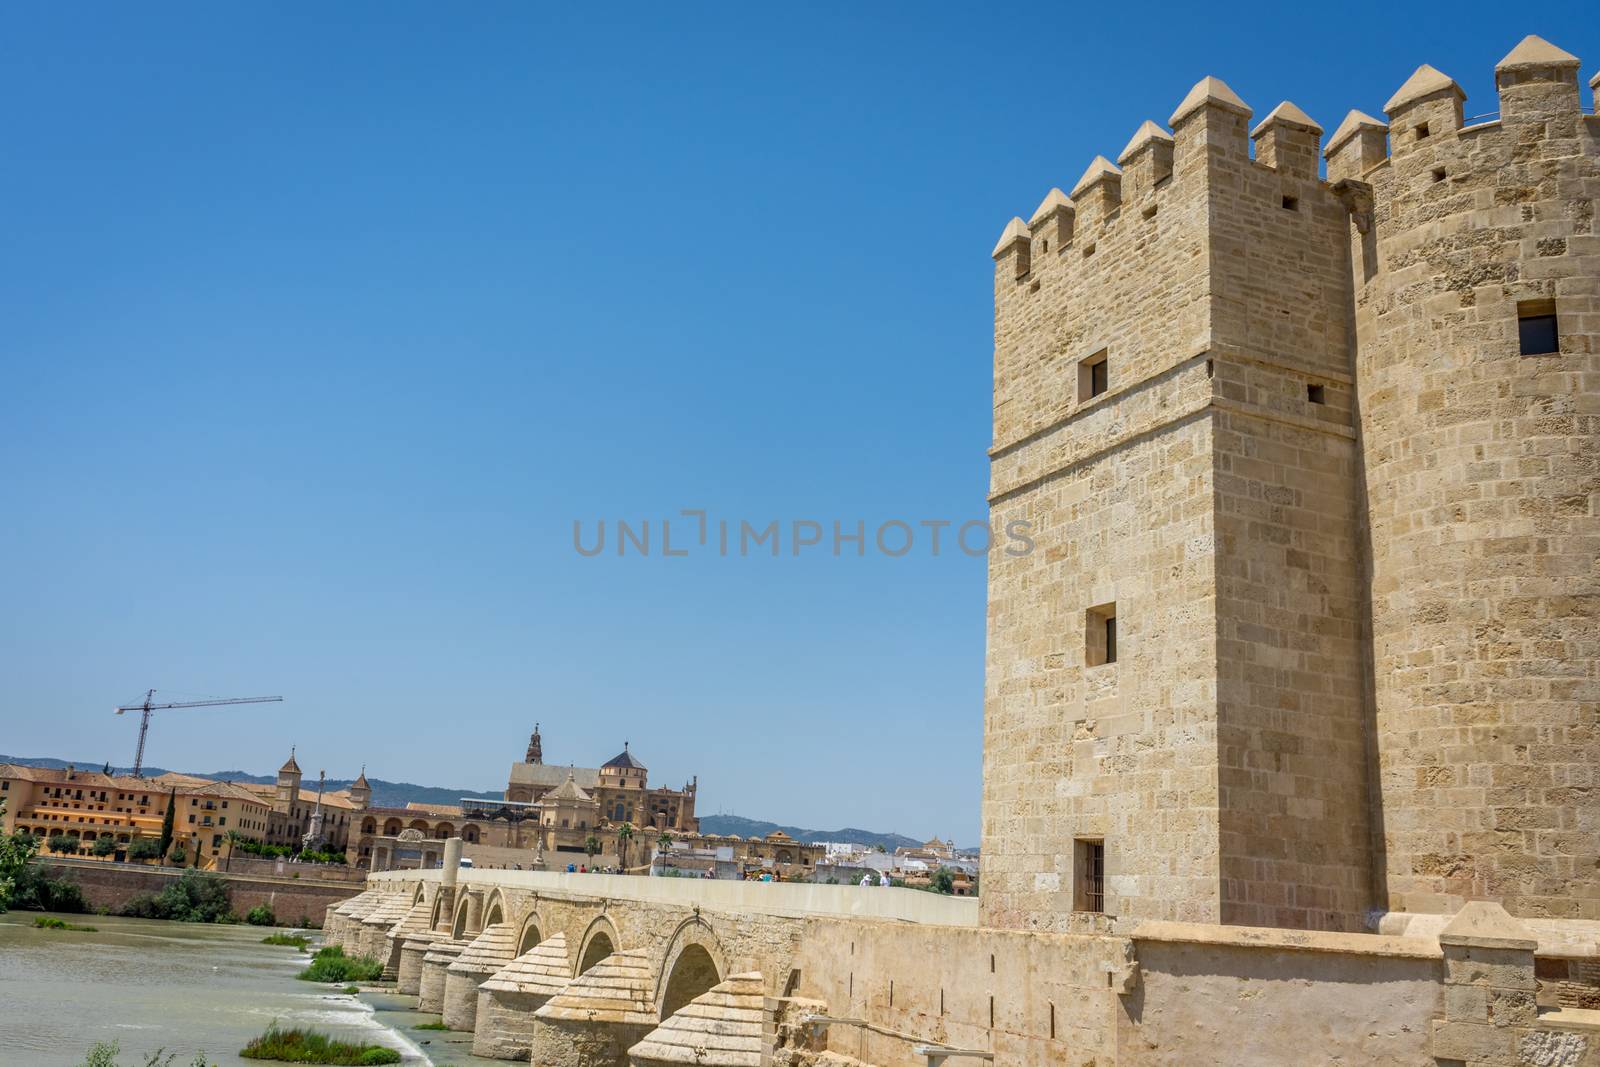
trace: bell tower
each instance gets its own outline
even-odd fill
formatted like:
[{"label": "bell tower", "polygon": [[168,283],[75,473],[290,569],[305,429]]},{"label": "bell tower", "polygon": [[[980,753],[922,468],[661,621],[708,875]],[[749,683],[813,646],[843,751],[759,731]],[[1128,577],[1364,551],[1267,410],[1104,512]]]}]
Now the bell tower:
[{"label": "bell tower", "polygon": [[302,772],[295,759],[295,750],[292,745],[290,757],[280,769],[277,776],[276,805],[280,811],[291,812],[297,804]]},{"label": "bell tower", "polygon": [[536,723],[530,739],[526,754],[525,763],[537,765],[542,764],[542,741],[540,731],[540,724]]}]

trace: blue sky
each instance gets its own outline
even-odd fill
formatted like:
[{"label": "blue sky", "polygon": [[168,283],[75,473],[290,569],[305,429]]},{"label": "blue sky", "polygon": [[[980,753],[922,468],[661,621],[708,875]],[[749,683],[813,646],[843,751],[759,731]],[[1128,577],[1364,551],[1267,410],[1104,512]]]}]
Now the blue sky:
[{"label": "blue sky", "polygon": [[1549,2],[1513,18],[1502,5],[1401,6],[1237,4],[1224,22],[1207,7],[1041,7],[611,5],[602,14],[551,5],[36,5],[9,9],[0,38],[5,238],[0,244],[0,469],[5,475],[0,663],[7,682],[0,751],[131,761],[135,725],[109,712],[150,685],[170,694],[284,694],[279,708],[167,712],[152,729],[149,761],[169,767],[270,771],[295,742],[308,769],[496,789],[538,719],[548,761],[595,765],[630,741],[657,783],[701,776],[701,808],[828,828],[844,824],[977,841],[979,814],[985,565],[961,552],[746,558],[579,557],[571,545],[573,520],[655,519],[695,507],[738,521],[983,519],[990,415],[991,245],[1011,214],[1027,215],[1053,184],[1069,188],[1097,152],[1113,157],[1145,117],[1162,121],[1200,76],[1220,75],[1260,114],[1291,98],[1330,130],[1351,106],[1372,112],[1425,60],[1463,83],[1470,113],[1496,111],[1491,66],[1529,31],[1585,57],[1585,83],[1600,60],[1600,33],[1590,4]]}]

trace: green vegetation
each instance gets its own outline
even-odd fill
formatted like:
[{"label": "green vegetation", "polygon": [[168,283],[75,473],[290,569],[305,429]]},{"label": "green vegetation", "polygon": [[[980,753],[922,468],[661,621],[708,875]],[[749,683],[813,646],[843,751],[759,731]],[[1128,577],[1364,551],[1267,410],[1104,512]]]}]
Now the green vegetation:
[{"label": "green vegetation", "polygon": [[313,956],[311,964],[297,975],[298,979],[324,983],[370,982],[382,978],[383,963],[370,957],[346,957],[341,946],[334,945],[322,948]]},{"label": "green vegetation", "polygon": [[303,934],[291,933],[275,933],[263,938],[262,944],[292,946],[303,950],[309,946],[311,938]]},{"label": "green vegetation", "polygon": [[57,832],[49,835],[46,842],[46,846],[51,853],[59,854],[68,852],[75,853],[79,851],[79,838],[75,835],[71,835],[61,832]]},{"label": "green vegetation", "polygon": [[244,918],[247,924],[259,926],[273,926],[277,925],[276,917],[271,908],[263,904],[250,909]]},{"label": "green vegetation", "polygon": [[[118,1042],[101,1042],[93,1044],[80,1067],[120,1067],[119,1055],[121,1051]],[[166,1053],[164,1049],[159,1049],[147,1055],[137,1067],[171,1067],[177,1057],[176,1053]],[[197,1054],[189,1067],[208,1067],[204,1052]]]},{"label": "green vegetation", "polygon": [[358,986],[354,985],[347,985],[343,988],[342,992],[347,995],[357,995],[360,991]]},{"label": "green vegetation", "polygon": [[449,1027],[441,1021],[431,1022],[417,1025],[413,1028],[417,1030],[438,1031],[447,1031]]},{"label": "green vegetation", "polygon": [[618,828],[616,832],[619,854],[619,866],[624,874],[628,873],[627,864],[627,857],[630,844],[635,835],[635,831],[630,822],[623,822]]},{"label": "green vegetation", "polygon": [[79,885],[69,878],[50,878],[36,862],[24,868],[14,879],[10,895],[10,906],[18,910],[83,913],[89,910]]},{"label": "green vegetation", "polygon": [[175,788],[169,791],[168,803],[164,816],[160,835],[158,855],[167,855],[174,839],[175,808]]},{"label": "green vegetation", "polygon": [[344,852],[326,851],[303,850],[295,855],[299,862],[324,864],[343,865],[347,862]]},{"label": "green vegetation", "polygon": [[126,852],[127,858],[131,861],[146,861],[159,858],[162,854],[162,849],[159,841],[151,838],[139,837],[131,841]]},{"label": "green vegetation", "polygon": [[34,927],[42,929],[52,929],[85,932],[98,932],[98,928],[90,925],[72,924],[58,918],[43,916],[35,918]]},{"label": "green vegetation", "polygon": [[112,855],[116,850],[116,839],[109,833],[102,833],[96,839],[90,849],[92,855],[101,858]]},{"label": "green vegetation", "polygon": [[238,921],[231,909],[225,881],[215,874],[192,869],[186,871],[174,882],[157,893],[139,895],[129,900],[122,910],[123,916],[189,922],[230,923]]},{"label": "green vegetation", "polygon": [[[37,850],[37,841],[29,834],[21,832],[0,836],[0,912],[6,911],[12,904],[18,879],[24,875],[30,861]],[[0,797],[0,819],[4,818],[5,802]]]},{"label": "green vegetation", "polygon": [[401,1062],[401,1055],[393,1049],[379,1045],[358,1045],[336,1040],[321,1032],[302,1028],[280,1029],[275,1022],[263,1035],[253,1040],[238,1053],[244,1058],[296,1063],[364,1066],[397,1063]]},{"label": "green vegetation", "polygon": [[953,892],[954,874],[948,867],[940,866],[930,877],[930,890],[937,893],[948,895]]},{"label": "green vegetation", "polygon": [[347,862],[343,851],[334,851],[298,850],[288,845],[271,845],[239,836],[230,838],[230,858],[233,852],[263,858],[282,858],[295,857],[299,862],[343,865]]}]

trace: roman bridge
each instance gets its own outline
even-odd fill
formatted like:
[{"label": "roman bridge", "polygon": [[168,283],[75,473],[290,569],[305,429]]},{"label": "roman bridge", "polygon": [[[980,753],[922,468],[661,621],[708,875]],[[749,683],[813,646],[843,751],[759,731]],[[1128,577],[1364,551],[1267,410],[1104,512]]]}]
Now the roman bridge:
[{"label": "roman bridge", "polygon": [[472,1031],[477,1055],[583,1067],[649,1062],[698,1062],[693,1051],[723,1041],[729,1064],[758,1064],[763,1046],[770,1051],[781,1014],[795,1004],[821,1015],[828,1004],[802,998],[808,944],[816,944],[818,923],[975,930],[977,900],[895,888],[465,869],[449,884],[442,869],[379,872],[370,876],[367,892],[328,911],[327,941],[382,960],[402,992],[418,995],[420,1011],[438,1012],[451,1029]]},{"label": "roman bridge", "polygon": [[[981,928],[975,900],[892,888],[465,869],[373,873],[365,892],[328,910],[326,941],[381,960],[397,987],[453,1030],[472,1032],[475,1054],[556,1067],[816,1067],[820,1064],[924,1067],[963,1055],[1007,1065],[1271,1065],[1330,1062],[1435,1065],[1439,1060],[1600,1067],[1600,1011],[1571,1010],[1593,991],[1581,976],[1599,953],[1600,925],[1514,918],[1492,903],[1474,903],[1452,916],[1390,915],[1376,934],[1283,930],[1161,920],[1114,925],[1103,916],[1073,915],[1077,933]],[[1508,1050],[1501,1059],[1460,1054],[1491,1047]]]}]

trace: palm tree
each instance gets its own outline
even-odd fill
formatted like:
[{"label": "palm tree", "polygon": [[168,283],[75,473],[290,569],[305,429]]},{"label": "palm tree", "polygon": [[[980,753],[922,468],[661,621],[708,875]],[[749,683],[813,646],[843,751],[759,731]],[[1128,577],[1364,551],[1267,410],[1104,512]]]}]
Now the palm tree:
[{"label": "palm tree", "polygon": [[245,840],[244,835],[235,829],[231,829],[226,832],[225,838],[228,848],[225,870],[226,871],[231,869],[231,859],[235,849],[240,842]]},{"label": "palm tree", "polygon": [[629,843],[635,834],[630,822],[623,822],[618,828],[616,832],[619,854],[619,863],[624,874],[628,873],[627,868],[627,852]]},{"label": "palm tree", "polygon": [[593,857],[602,852],[602,845],[597,835],[591,833],[587,838],[585,844],[585,850],[592,863]]},{"label": "palm tree", "polygon": [[674,842],[673,838],[669,832],[663,831],[659,836],[657,841],[658,849],[664,851],[672,846]]}]

